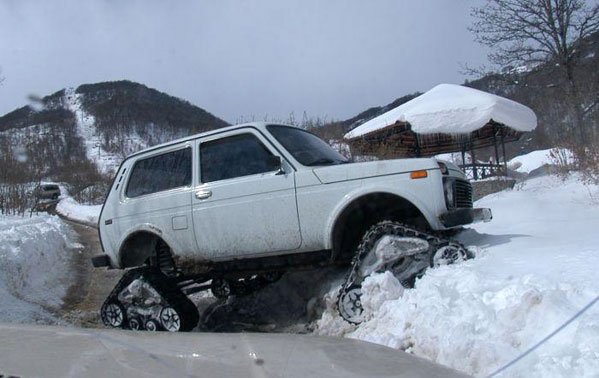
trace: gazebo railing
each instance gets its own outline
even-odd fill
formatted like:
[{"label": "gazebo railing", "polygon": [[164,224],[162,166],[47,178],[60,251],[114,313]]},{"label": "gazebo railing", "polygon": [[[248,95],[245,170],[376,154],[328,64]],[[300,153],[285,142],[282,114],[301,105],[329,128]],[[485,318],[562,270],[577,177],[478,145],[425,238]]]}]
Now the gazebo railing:
[{"label": "gazebo railing", "polygon": [[474,180],[485,179],[491,177],[505,176],[505,166],[500,164],[492,163],[471,163],[467,164],[459,165],[459,166],[464,172],[468,178]]}]

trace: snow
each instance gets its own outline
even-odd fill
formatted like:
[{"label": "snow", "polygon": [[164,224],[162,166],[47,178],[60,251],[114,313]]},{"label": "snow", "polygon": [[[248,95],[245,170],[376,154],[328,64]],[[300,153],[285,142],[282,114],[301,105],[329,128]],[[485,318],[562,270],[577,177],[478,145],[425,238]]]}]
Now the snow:
[{"label": "snow", "polygon": [[529,108],[509,99],[474,89],[458,85],[446,84],[440,84],[420,96],[397,107],[365,123],[346,134],[345,139],[356,138],[391,125],[397,122],[408,122],[411,126],[412,131],[421,134],[434,134],[438,133],[455,134],[467,134],[483,127],[491,120],[505,125],[517,131],[531,131],[537,126],[536,114]]},{"label": "snow", "polygon": [[545,165],[554,165],[559,163],[571,163],[573,160],[573,154],[568,149],[558,148],[552,148],[554,149],[539,150],[531,152],[530,153],[515,157],[508,162],[508,168],[519,172],[528,173]]},{"label": "snow", "polygon": [[328,143],[330,146],[342,155],[347,158],[351,158],[351,150],[349,145],[348,144],[338,140],[329,140]]},{"label": "snow", "polygon": [[96,227],[102,207],[102,205],[84,205],[77,202],[71,197],[67,196],[63,196],[60,202],[57,204],[56,211],[62,215],[69,219],[95,227]]},{"label": "snow", "polygon": [[[447,153],[435,155],[434,158],[438,159],[439,160],[447,161],[459,166],[459,165],[463,164],[461,152],[455,152],[453,153]],[[465,162],[463,163],[472,163],[472,159],[470,153],[466,153],[464,154]]]},{"label": "snow", "polygon": [[70,228],[57,217],[44,214],[31,217],[0,216],[0,304],[0,321],[7,322],[54,324],[61,323],[48,311],[62,304],[62,298],[71,284],[71,278],[67,273],[73,250],[80,247],[74,240],[74,235]]},{"label": "snow", "polygon": [[97,131],[95,127],[95,118],[84,110],[82,103],[82,95],[75,92],[75,88],[67,88],[64,95],[67,108],[74,113],[77,123],[77,128],[79,136],[81,137],[86,149],[86,155],[89,160],[95,163],[98,169],[101,173],[114,174],[118,168],[122,159],[116,155],[108,152],[102,146],[102,137]]},{"label": "snow", "polygon": [[[328,307],[317,324],[316,334],[351,337],[401,349],[476,376],[486,376],[519,355],[558,327],[599,294],[599,283],[596,278],[596,270],[599,265],[599,205],[592,195],[599,193],[599,187],[583,186],[575,175],[564,181],[554,176],[545,176],[525,181],[514,189],[487,196],[476,203],[476,207],[491,207],[495,218],[489,223],[475,225],[460,235],[460,239],[477,251],[477,258],[459,264],[431,269],[417,282],[415,288],[402,290],[391,273],[375,274],[364,282],[362,299],[368,320],[357,327],[344,323],[335,311],[336,288],[324,297]],[[562,376],[599,377],[599,306],[595,305],[555,337],[506,371],[502,377],[558,377]]]}]

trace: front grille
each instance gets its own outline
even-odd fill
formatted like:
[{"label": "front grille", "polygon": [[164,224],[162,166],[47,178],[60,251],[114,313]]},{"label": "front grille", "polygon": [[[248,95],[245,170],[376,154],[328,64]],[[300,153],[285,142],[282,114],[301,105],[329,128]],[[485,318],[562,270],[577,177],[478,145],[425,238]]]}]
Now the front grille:
[{"label": "front grille", "polygon": [[464,180],[456,179],[454,182],[454,194],[455,200],[454,198],[456,208],[473,208],[472,195],[472,187],[469,182]]}]

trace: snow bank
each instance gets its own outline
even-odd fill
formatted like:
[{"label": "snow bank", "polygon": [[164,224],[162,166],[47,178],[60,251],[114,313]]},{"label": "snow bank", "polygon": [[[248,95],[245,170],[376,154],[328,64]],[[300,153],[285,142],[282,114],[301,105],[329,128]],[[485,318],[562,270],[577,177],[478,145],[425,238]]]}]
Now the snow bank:
[{"label": "snow bank", "polygon": [[401,105],[359,126],[345,135],[346,139],[356,138],[391,125],[397,122],[408,122],[414,132],[421,134],[433,134],[437,133],[456,134],[467,134],[484,126],[491,120],[505,125],[517,131],[531,131],[537,126],[537,119],[535,114],[530,108],[509,99],[471,88],[458,85],[446,84],[440,84],[420,96]]},{"label": "snow bank", "polygon": [[554,149],[539,150],[531,152],[530,153],[515,157],[508,162],[508,168],[519,172],[528,173],[544,165],[553,165],[557,164],[558,160],[563,160],[562,163],[572,163],[573,159],[573,155],[570,150],[561,148],[552,148]]},{"label": "snow bank", "polygon": [[0,304],[0,321],[21,322],[57,323],[58,322],[46,309],[61,306],[62,298],[71,284],[68,273],[68,264],[73,249],[79,246],[73,242],[73,232],[57,217],[44,214],[30,218],[0,216]]},{"label": "snow bank", "polygon": [[[477,225],[461,235],[462,241],[479,249],[477,258],[460,264],[432,269],[416,283],[415,289],[399,290],[397,280],[389,273],[375,275],[365,282],[363,299],[369,320],[357,327],[343,322],[337,314],[334,304],[336,295],[333,291],[325,297],[328,307],[317,325],[316,334],[338,335],[365,340],[404,350],[473,375],[484,376],[513,359],[555,329],[596,296],[599,292],[596,270],[599,265],[599,205],[593,202],[586,188],[573,177],[563,182],[551,175],[524,182],[517,190],[501,192],[487,197],[476,203],[477,207],[491,207],[495,214],[491,223]],[[596,305],[557,336],[507,371],[503,376],[532,377],[575,376],[580,377],[599,377],[599,306]]]},{"label": "snow bank", "polygon": [[68,218],[91,226],[96,227],[102,207],[102,205],[83,205],[78,203],[71,197],[66,196],[57,204],[56,211],[60,214]]}]

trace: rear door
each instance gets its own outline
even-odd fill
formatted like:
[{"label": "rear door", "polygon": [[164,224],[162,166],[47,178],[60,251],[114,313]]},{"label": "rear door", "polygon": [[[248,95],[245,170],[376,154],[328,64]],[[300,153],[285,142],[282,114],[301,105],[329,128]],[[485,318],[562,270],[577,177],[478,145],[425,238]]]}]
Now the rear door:
[{"label": "rear door", "polygon": [[272,156],[279,156],[284,159],[260,132],[252,128],[248,128],[229,132],[198,141],[200,173],[192,198],[192,214],[197,244],[202,254],[215,260],[233,257],[246,257],[270,254],[283,251],[293,251],[301,246],[301,238],[295,194],[295,175],[292,167],[283,160],[283,170],[272,170]]},{"label": "rear door", "polygon": [[[191,142],[178,145],[174,145],[168,148],[150,152],[137,159],[131,168],[126,169],[127,179],[122,184],[118,184],[114,190],[120,190],[121,194],[117,212],[107,208],[103,209],[108,213],[113,213],[112,226],[106,226],[116,230],[118,235],[128,235],[132,230],[142,228],[149,228],[164,237],[176,254],[190,254],[195,252],[196,245],[191,216],[193,157]],[[128,256],[123,256],[123,261],[127,262]]]}]

